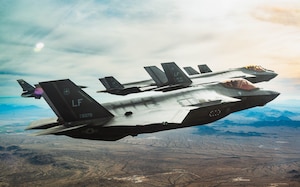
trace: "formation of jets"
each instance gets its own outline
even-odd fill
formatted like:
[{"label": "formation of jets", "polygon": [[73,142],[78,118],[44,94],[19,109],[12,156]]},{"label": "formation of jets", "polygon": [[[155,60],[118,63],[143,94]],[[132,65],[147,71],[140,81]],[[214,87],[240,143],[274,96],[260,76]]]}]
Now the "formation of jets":
[{"label": "formation of jets", "polygon": [[[22,96],[39,98],[43,97],[55,113],[57,118],[44,119],[33,122],[26,129],[38,129],[37,135],[64,135],[75,138],[98,140],[113,141],[118,140],[127,136],[136,136],[140,134],[207,124],[220,119],[234,112],[258,106],[263,106],[277,97],[279,93],[274,91],[262,89],[253,84],[264,81],[269,81],[278,75],[275,72],[265,69],[260,66],[250,66],[222,71],[214,72],[206,65],[199,65],[200,73],[191,67],[183,67],[188,74],[187,75],[173,62],[162,63],[162,70],[155,66],[150,66],[144,67],[152,79],[123,84],[118,81],[112,76],[100,78],[100,81],[106,89],[98,92],[114,94],[123,96],[130,94],[138,94],[134,99],[128,99],[124,97],[124,100],[100,104],[69,79],[41,82],[34,87],[30,85],[23,80],[17,80],[23,89]],[[138,92],[147,92],[152,92],[151,96],[139,96]]]}]

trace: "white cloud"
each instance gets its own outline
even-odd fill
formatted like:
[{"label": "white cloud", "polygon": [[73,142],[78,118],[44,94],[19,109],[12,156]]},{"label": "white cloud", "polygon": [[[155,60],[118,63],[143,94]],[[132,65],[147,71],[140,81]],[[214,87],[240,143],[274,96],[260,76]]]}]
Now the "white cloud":
[{"label": "white cloud", "polygon": [[[19,88],[17,84],[12,84],[12,79],[16,79],[15,73],[19,73],[20,77],[35,82],[52,79],[69,78],[92,87],[99,88],[97,77],[113,75],[119,78],[121,82],[134,81],[148,78],[142,67],[146,65],[157,65],[165,61],[176,61],[180,66],[189,65],[195,66],[201,63],[208,63],[214,71],[251,64],[260,64],[285,76],[291,76],[285,72],[291,68],[284,63],[287,58],[298,59],[299,38],[297,34],[300,27],[295,27],[266,22],[256,19],[253,15],[258,7],[271,5],[282,6],[282,1],[239,1],[235,0],[225,1],[216,0],[210,1],[189,0],[165,1],[139,1],[134,1],[21,1],[5,4],[5,10],[0,21],[0,32],[2,36],[0,44],[0,72],[6,71],[10,73],[2,76],[4,81],[9,82],[11,89],[18,93]],[[45,47],[38,53],[34,53],[33,49],[37,43],[42,41]],[[6,95],[11,94],[2,89],[0,95]],[[300,69],[298,63],[293,69]],[[291,0],[291,4],[298,2]]]}]

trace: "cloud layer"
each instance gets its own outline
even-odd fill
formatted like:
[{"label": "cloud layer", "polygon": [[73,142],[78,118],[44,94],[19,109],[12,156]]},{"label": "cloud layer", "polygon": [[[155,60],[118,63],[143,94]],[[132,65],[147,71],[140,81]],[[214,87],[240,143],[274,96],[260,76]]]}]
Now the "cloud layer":
[{"label": "cloud layer", "polygon": [[[2,1],[0,5],[0,51],[0,84],[2,88],[0,95],[18,95],[20,89],[15,80],[21,78],[33,83],[53,79],[70,78],[79,84],[85,84],[96,89],[101,88],[97,78],[110,75],[116,76],[122,82],[134,81],[149,78],[142,67],[146,65],[158,65],[162,62],[169,61],[175,61],[181,66],[202,64],[206,63],[214,70],[220,70],[252,64],[260,64],[266,68],[275,70],[281,75],[274,82],[279,91],[283,90],[282,80],[290,80],[291,87],[299,92],[300,59],[299,16],[300,4],[296,0],[284,1],[243,1],[231,0],[226,2],[215,0],[211,1],[181,0],[173,1],[169,0],[161,2],[157,0],[143,1],[54,1]],[[38,43],[45,45],[39,50],[34,49]]]}]

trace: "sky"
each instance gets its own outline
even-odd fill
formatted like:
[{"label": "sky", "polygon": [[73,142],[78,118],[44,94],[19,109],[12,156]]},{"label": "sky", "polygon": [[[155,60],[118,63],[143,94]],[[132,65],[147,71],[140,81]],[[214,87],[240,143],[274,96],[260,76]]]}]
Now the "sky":
[{"label": "sky", "polygon": [[141,80],[150,78],[143,68],[144,66],[155,65],[160,67],[160,63],[174,61],[180,66],[191,66],[195,68],[199,64],[206,64],[214,71],[220,71],[225,69],[245,66],[251,64],[257,64],[274,71],[280,75],[269,82],[260,85],[269,89],[281,92],[281,99],[298,99],[300,87],[300,0],[294,0],[192,0],[121,0],[88,0],[84,1],[50,0],[37,1],[33,0],[1,0],[0,7],[0,97],[17,96],[21,95],[21,89],[15,80],[22,78],[32,84],[44,81],[69,78],[79,85],[84,85],[88,86],[87,92],[94,96],[96,90],[104,89],[97,78],[113,75],[122,83]]}]

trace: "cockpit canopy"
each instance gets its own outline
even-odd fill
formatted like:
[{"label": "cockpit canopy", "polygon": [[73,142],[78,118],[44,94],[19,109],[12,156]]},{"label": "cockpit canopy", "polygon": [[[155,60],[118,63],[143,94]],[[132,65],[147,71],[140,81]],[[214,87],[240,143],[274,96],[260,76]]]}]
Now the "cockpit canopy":
[{"label": "cockpit canopy", "polygon": [[248,81],[244,79],[232,79],[230,80],[229,80],[222,82],[222,85],[228,88],[238,89],[243,90],[249,91],[253,90],[258,89],[255,85]]},{"label": "cockpit canopy", "polygon": [[261,66],[257,65],[250,65],[245,67],[246,69],[258,72],[266,72],[266,69]]}]

